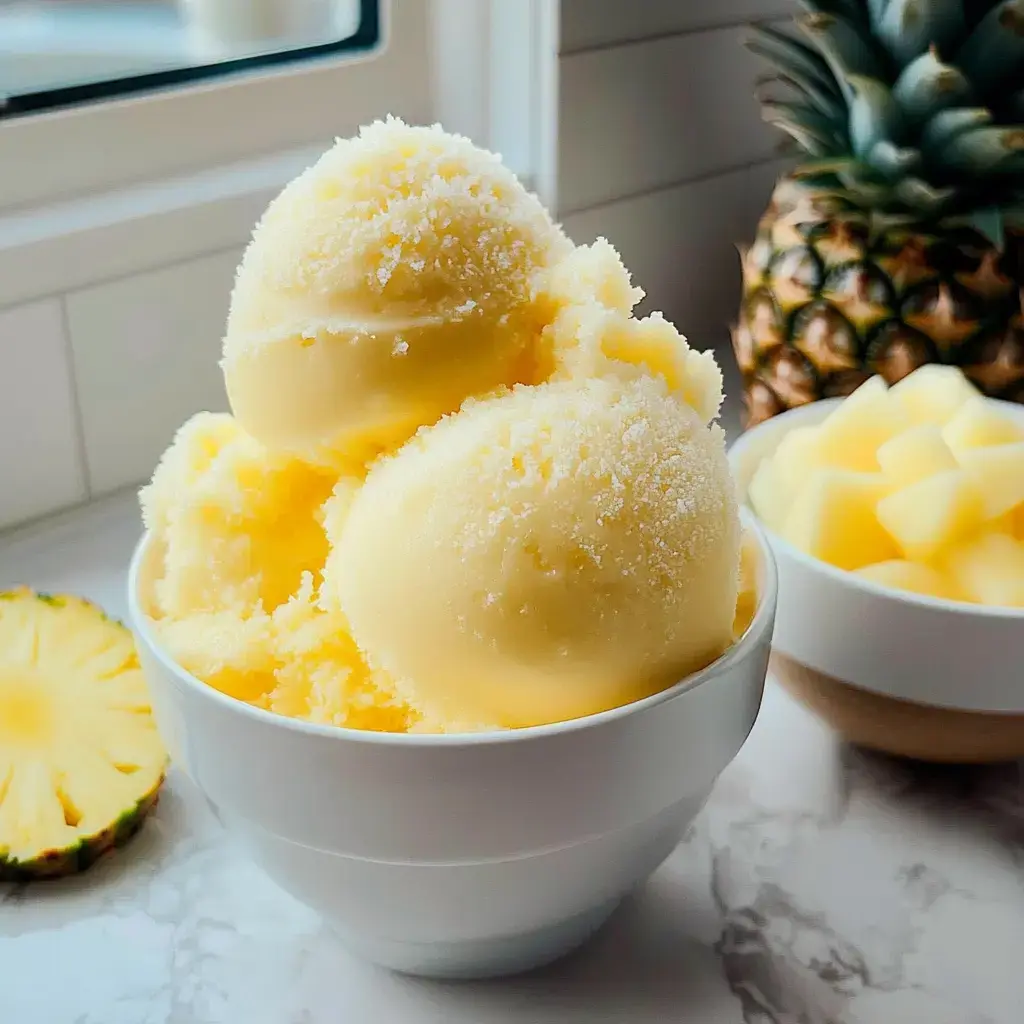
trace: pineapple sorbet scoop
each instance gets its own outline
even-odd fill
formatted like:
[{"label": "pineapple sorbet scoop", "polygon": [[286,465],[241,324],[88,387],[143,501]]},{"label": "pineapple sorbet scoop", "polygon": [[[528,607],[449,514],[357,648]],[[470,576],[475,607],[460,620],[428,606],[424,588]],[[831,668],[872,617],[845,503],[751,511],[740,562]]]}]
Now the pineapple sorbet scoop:
[{"label": "pineapple sorbet scoop", "polygon": [[598,712],[653,694],[710,663],[730,645],[737,599],[740,525],[720,427],[708,426],[658,378],[643,376],[632,380],[610,377],[522,386],[500,396],[468,402],[459,412],[424,430],[393,455],[376,462],[348,505],[331,505],[325,525],[334,545],[324,572],[325,600],[339,606],[372,666],[388,673],[413,703],[421,702],[455,718],[472,717],[509,727],[538,725]]},{"label": "pineapple sorbet scoop", "polygon": [[532,347],[543,326],[531,298],[535,273],[572,249],[541,204],[495,156],[437,128],[413,127],[391,118],[363,128],[357,137],[338,141],[316,164],[288,185],[264,213],[238,270],[228,320],[222,362],[231,409],[244,429],[268,447],[289,450],[307,459],[352,468],[398,446],[420,426],[458,408],[465,398],[536,377]]},{"label": "pineapple sorbet scoop", "polygon": [[146,521],[161,548],[163,565],[152,596],[163,639],[182,665],[224,692],[286,714],[361,728],[441,731],[538,725],[598,712],[653,694],[713,661],[732,643],[739,565],[739,516],[720,427],[712,424],[722,401],[722,377],[712,354],[695,352],[664,317],[632,315],[641,293],[610,243],[575,247],[499,160],[457,136],[388,119],[338,143],[270,203],[236,275],[221,362],[234,416],[197,416],[182,430],[142,497]]}]

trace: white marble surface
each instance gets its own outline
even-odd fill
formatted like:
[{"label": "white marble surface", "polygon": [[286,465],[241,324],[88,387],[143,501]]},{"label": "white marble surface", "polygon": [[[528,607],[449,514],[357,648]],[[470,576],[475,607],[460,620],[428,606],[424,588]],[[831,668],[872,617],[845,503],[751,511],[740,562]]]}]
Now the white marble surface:
[{"label": "white marble surface", "polygon": [[[942,769],[898,763],[845,748],[773,686],[754,732],[676,854],[588,947],[559,965],[525,977],[493,983],[437,984],[394,976],[351,960],[313,914],[286,896],[234,851],[182,776],[172,773],[157,812],[131,846],[80,878],[0,891],[0,1022],[16,1024],[550,1024],[557,1022],[648,1024],[1020,1024],[1024,1002],[1024,806],[1019,768]],[[46,589],[74,589],[121,613],[124,564],[138,531],[133,501],[124,497],[0,540],[0,586],[22,581]]]}]

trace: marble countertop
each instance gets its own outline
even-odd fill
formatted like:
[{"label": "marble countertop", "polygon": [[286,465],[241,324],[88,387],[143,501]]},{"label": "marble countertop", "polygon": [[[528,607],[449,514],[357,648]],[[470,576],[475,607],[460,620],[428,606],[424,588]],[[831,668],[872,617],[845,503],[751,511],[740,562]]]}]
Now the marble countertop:
[{"label": "marble countertop", "polygon": [[[1024,794],[1019,765],[973,770],[906,764],[846,748],[771,684],[756,729],[673,857],[586,948],[552,968],[505,982],[442,984],[392,975],[350,959],[314,914],[285,895],[234,850],[185,779],[172,771],[158,809],[132,845],[77,879],[0,889],[0,1020],[8,1024],[480,1024],[676,1024],[1019,1024],[1024,1003]],[[73,589],[122,614],[124,566],[139,529],[134,502],[128,495],[0,539],[0,586],[23,581],[45,589]]]}]

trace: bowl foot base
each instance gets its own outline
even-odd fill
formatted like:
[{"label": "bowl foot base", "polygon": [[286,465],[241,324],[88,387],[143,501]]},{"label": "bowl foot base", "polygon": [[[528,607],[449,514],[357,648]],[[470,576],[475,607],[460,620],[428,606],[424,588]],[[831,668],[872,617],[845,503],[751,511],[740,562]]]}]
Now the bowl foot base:
[{"label": "bowl foot base", "polygon": [[894,755],[933,763],[966,764],[998,763],[1024,758],[1024,715],[961,711],[918,704],[866,691],[811,669],[774,650],[771,657],[771,673],[791,695],[850,743]]},{"label": "bowl foot base", "polygon": [[403,974],[442,980],[477,980],[517,974],[547,965],[574,951],[598,931],[618,906],[621,898],[617,897],[583,913],[533,931],[494,938],[456,942],[408,943],[338,932],[339,938],[350,952],[362,959]]}]

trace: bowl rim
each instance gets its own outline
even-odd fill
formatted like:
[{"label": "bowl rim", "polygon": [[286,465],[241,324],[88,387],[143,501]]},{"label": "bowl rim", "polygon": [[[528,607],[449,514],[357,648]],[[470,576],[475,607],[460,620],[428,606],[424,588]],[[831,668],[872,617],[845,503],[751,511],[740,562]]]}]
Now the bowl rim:
[{"label": "bowl rim", "polygon": [[130,562],[127,581],[129,622],[136,636],[156,658],[162,669],[180,683],[231,712],[250,718],[254,722],[307,735],[378,746],[445,749],[525,742],[595,728],[658,706],[713,681],[750,655],[773,626],[778,594],[778,573],[774,554],[765,529],[750,509],[740,508],[741,527],[756,538],[761,557],[760,595],[756,613],[744,633],[714,662],[665,689],[649,696],[618,707],[568,720],[516,729],[441,734],[380,732],[309,722],[260,708],[225,694],[204,682],[176,663],[159,641],[137,596],[142,565],[149,549],[151,534],[147,530],[137,543]]},{"label": "bowl rim", "polygon": [[[832,565],[802,551],[763,522],[748,501],[745,487],[739,495],[740,505],[768,539],[772,548],[811,571],[877,598],[957,614],[989,619],[1015,621],[1024,619],[1024,608],[978,604],[926,595],[885,586]],[[757,436],[767,432],[765,428],[774,429],[782,435],[803,419],[816,415],[824,417],[828,410],[841,404],[843,398],[828,398],[786,410],[748,429],[730,444],[727,454],[735,475],[737,464]],[[1024,419],[1024,406],[988,397],[989,402],[1012,409],[1014,418]],[[792,421],[788,428],[780,425],[788,419]]]}]

